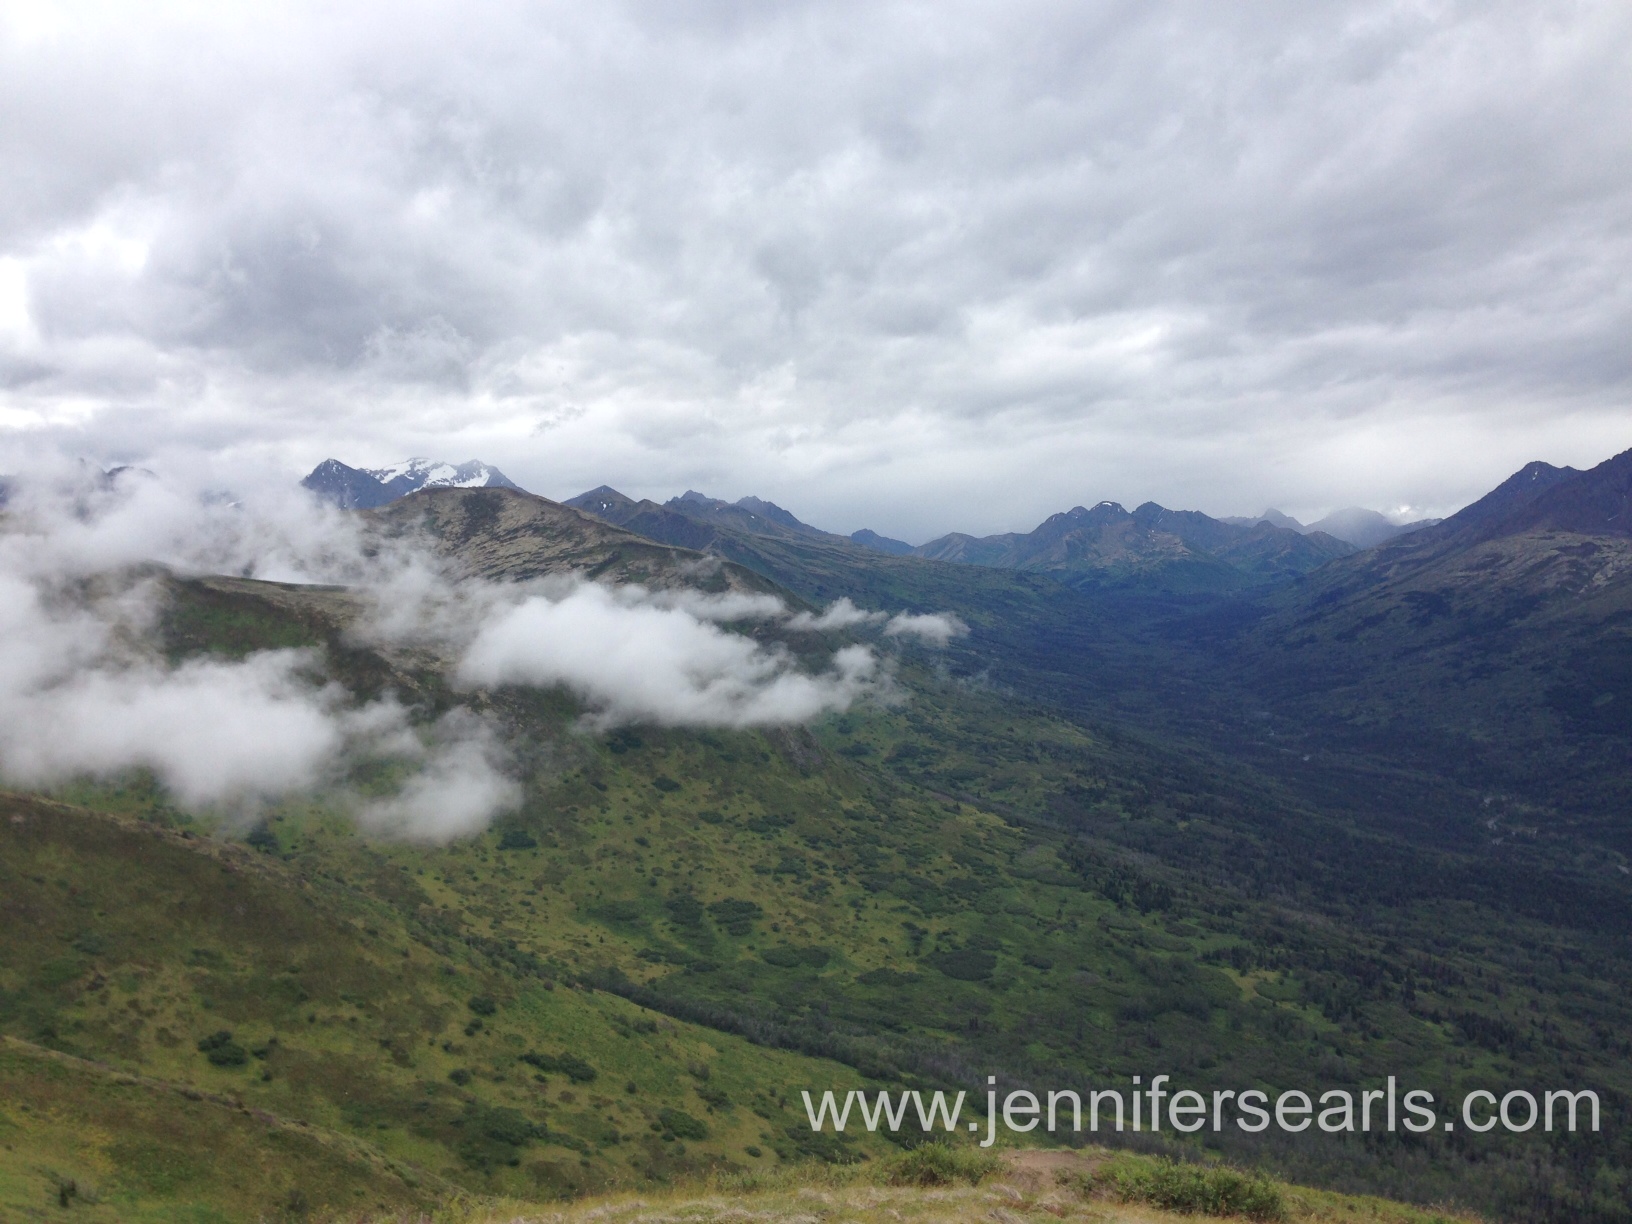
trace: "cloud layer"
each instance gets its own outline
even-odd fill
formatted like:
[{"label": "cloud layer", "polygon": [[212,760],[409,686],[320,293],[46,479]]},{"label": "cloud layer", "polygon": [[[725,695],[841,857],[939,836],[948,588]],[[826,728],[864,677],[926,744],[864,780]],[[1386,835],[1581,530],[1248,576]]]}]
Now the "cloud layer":
[{"label": "cloud layer", "polygon": [[1190,3],[631,3],[487,3],[473,10],[391,6],[12,6],[0,26],[0,466],[29,462],[32,446],[69,442],[109,457],[225,452],[293,474],[329,453],[377,463],[419,452],[490,459],[535,490],[562,497],[607,480],[631,492],[769,495],[819,525],[921,539],[951,529],[1029,528],[1052,510],[1105,497],[1247,512],[1270,500],[1307,518],[1346,502],[1442,509],[1474,496],[1531,457],[1586,464],[1625,447],[1632,322],[1632,10],[1612,0],[1226,6]]},{"label": "cloud layer", "polygon": [[276,497],[267,505],[185,496],[151,475],[131,471],[109,481],[91,469],[72,467],[22,488],[0,532],[0,779],[30,785],[146,767],[186,806],[243,814],[270,798],[321,789],[344,797],[348,771],[362,760],[395,761],[407,774],[398,792],[354,805],[365,826],[410,837],[443,838],[470,833],[522,801],[497,724],[462,705],[431,723],[389,695],[365,702],[324,678],[320,652],[266,649],[239,660],[211,657],[168,662],[154,637],[164,597],[147,562],[156,560],[186,572],[256,574],[301,582],[349,581],[362,616],[351,632],[361,641],[389,649],[428,648],[465,690],[510,685],[568,688],[582,700],[590,730],[625,722],[743,728],[802,722],[890,692],[886,670],[872,646],[852,642],[812,670],[786,649],[721,627],[744,622],[807,628],[872,627],[884,638],[910,634],[934,647],[959,628],[946,616],[866,613],[844,600],[822,615],[794,614],[775,596],[602,586],[565,575],[524,586],[446,581],[434,561],[407,548],[381,551],[357,533],[356,521],[303,498]]},{"label": "cloud layer", "polygon": [[647,721],[670,725],[709,725],[742,728],[807,721],[821,714],[845,708],[870,691],[878,675],[878,660],[866,646],[847,646],[835,652],[828,672],[814,676],[801,671],[788,655],[709,624],[684,609],[631,601],[597,584],[583,583],[557,598],[534,595],[483,624],[458,667],[458,678],[473,687],[512,684],[570,688],[594,709],[602,722]]}]

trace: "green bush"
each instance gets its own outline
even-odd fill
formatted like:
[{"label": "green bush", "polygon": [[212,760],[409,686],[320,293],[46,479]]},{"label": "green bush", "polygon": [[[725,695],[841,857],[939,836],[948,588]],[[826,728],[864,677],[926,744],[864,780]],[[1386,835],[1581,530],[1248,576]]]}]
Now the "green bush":
[{"label": "green bush", "polygon": [[996,965],[996,958],[991,952],[970,948],[966,948],[932,954],[924,959],[947,976],[958,980],[969,981],[983,981],[990,977]]},{"label": "green bush", "polygon": [[1277,1185],[1263,1177],[1244,1173],[1224,1166],[1187,1164],[1167,1159],[1151,1159],[1125,1156],[1116,1158],[1093,1173],[1085,1189],[1106,1194],[1122,1202],[1140,1203],[1182,1214],[1196,1213],[1217,1216],[1240,1216],[1254,1221],[1273,1222],[1287,1219],[1287,1205]]},{"label": "green bush", "polygon": [[565,1053],[555,1056],[547,1056],[534,1051],[529,1051],[519,1056],[521,1061],[542,1072],[565,1074],[573,1083],[587,1083],[597,1079],[598,1071],[584,1060],[574,1055]]},{"label": "green bush", "polygon": [[478,1016],[488,1017],[496,1014],[497,1006],[495,1000],[488,996],[479,995],[471,998],[468,1002],[469,1009]]},{"label": "green bush", "polygon": [[766,963],[783,968],[795,968],[807,965],[816,968],[826,967],[832,957],[831,949],[818,946],[799,946],[779,945],[761,952],[761,957]]},{"label": "green bush", "polygon": [[666,1107],[658,1113],[658,1120],[664,1129],[679,1138],[699,1141],[708,1138],[708,1129],[703,1122],[680,1110]]},{"label": "green bush", "polygon": [[676,925],[695,926],[701,922],[704,914],[703,904],[690,894],[680,893],[672,896],[664,903]]},{"label": "green bush", "polygon": [[734,898],[727,898],[708,904],[706,908],[711,917],[728,934],[739,937],[751,934],[753,922],[763,915],[763,909],[753,901]]},{"label": "green bush", "polygon": [[204,1054],[212,1065],[224,1067],[236,1067],[245,1065],[248,1060],[248,1051],[241,1045],[233,1041],[233,1034],[227,1030],[222,1030],[200,1040],[197,1044],[198,1050]]},{"label": "green bush", "polygon": [[976,1185],[998,1170],[1001,1162],[990,1153],[964,1148],[957,1148],[943,1142],[931,1142],[889,1159],[882,1166],[882,1176],[888,1185],[922,1187],[949,1186],[961,1183]]},{"label": "green bush", "polygon": [[897,987],[916,985],[922,980],[920,975],[902,972],[891,968],[877,968],[856,976],[856,981],[860,984],[868,986]]}]

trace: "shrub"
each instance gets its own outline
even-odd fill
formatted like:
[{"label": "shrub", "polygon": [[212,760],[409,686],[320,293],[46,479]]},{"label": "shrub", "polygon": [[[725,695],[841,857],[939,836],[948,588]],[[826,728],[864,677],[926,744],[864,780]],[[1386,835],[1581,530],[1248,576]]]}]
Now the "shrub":
[{"label": "shrub", "polygon": [[253,828],[245,838],[246,844],[263,853],[278,853],[281,849],[278,839],[266,822],[262,821]]},{"label": "shrub", "polygon": [[198,1050],[204,1054],[212,1065],[224,1067],[244,1066],[248,1060],[248,1052],[244,1047],[233,1041],[233,1033],[227,1030],[221,1030],[200,1040],[197,1044]]},{"label": "shrub", "polygon": [[856,1150],[846,1136],[824,1132],[812,1131],[803,1121],[785,1127],[780,1135],[772,1139],[772,1146],[783,1160],[793,1160],[801,1157],[814,1158],[831,1165],[854,1165],[865,1159],[864,1155]]},{"label": "shrub", "polygon": [[761,952],[761,957],[765,962],[777,967],[792,968],[807,966],[818,968],[825,967],[831,959],[832,953],[830,949],[818,946],[798,946],[780,945]]},{"label": "shrub", "polygon": [[868,986],[899,987],[914,985],[922,980],[920,975],[902,972],[889,968],[878,968],[856,976],[856,981],[860,984]]},{"label": "shrub", "polygon": [[673,921],[681,926],[696,926],[701,922],[704,912],[703,904],[690,894],[680,893],[670,897],[665,903]]},{"label": "shrub", "polygon": [[501,851],[509,851],[531,849],[536,848],[538,844],[537,840],[526,830],[512,827],[503,832],[497,847]]},{"label": "shrub", "polygon": [[1001,1162],[989,1153],[963,1148],[957,1148],[945,1142],[930,1142],[888,1159],[881,1170],[884,1180],[891,1185],[926,1187],[955,1185],[959,1183],[977,1185],[1000,1168]]},{"label": "shrub", "polygon": [[664,1129],[679,1138],[699,1141],[708,1138],[708,1129],[704,1123],[681,1110],[666,1107],[658,1113],[658,1120]]},{"label": "shrub", "polygon": [[1241,1216],[1256,1221],[1281,1221],[1287,1218],[1286,1203],[1278,1187],[1268,1179],[1222,1166],[1186,1164],[1167,1159],[1117,1158],[1093,1173],[1084,1189],[1105,1193],[1119,1201],[1140,1203],[1182,1214],[1198,1213],[1216,1216]]},{"label": "shrub", "polygon": [[587,1083],[596,1080],[598,1073],[595,1068],[579,1057],[566,1053],[551,1057],[532,1051],[520,1055],[520,1060],[542,1072],[565,1074],[573,1083]]},{"label": "shrub", "polygon": [[934,953],[925,959],[949,978],[966,981],[981,981],[989,978],[996,965],[996,958],[991,952],[970,948]]},{"label": "shrub", "polygon": [[753,922],[764,914],[762,908],[753,901],[731,898],[726,898],[710,903],[706,908],[709,914],[726,933],[739,937],[751,934]]},{"label": "shrub", "polygon": [[468,1002],[469,1009],[478,1016],[488,1017],[496,1014],[497,1006],[495,1000],[489,996],[479,995],[471,998]]}]

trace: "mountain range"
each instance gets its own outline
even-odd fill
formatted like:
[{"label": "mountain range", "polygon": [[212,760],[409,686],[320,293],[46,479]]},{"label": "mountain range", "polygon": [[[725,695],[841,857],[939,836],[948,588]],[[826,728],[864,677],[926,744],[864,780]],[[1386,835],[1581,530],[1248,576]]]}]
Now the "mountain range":
[{"label": "mountain range", "polygon": [[1359,549],[1370,548],[1396,536],[1437,524],[1440,519],[1425,519],[1399,524],[1378,512],[1358,507],[1351,507],[1333,512],[1312,524],[1306,525],[1276,509],[1269,509],[1255,517],[1226,517],[1220,521],[1233,525],[1249,527],[1261,522],[1307,534],[1323,533],[1344,541]]},{"label": "mountain range", "polygon": [[380,469],[357,469],[331,458],[321,463],[301,481],[302,486],[343,509],[366,509],[381,506],[424,488],[518,487],[496,468],[475,460],[458,465],[415,457]]},{"label": "mountain range", "polygon": [[691,548],[724,547],[721,536],[736,533],[800,544],[820,543],[841,553],[855,550],[1046,574],[1074,584],[1144,584],[1172,590],[1229,590],[1288,579],[1355,550],[1350,545],[1322,533],[1305,534],[1265,523],[1248,526],[1231,525],[1196,512],[1171,511],[1150,502],[1130,513],[1114,503],[1104,502],[1090,510],[1080,507],[1051,517],[1032,532],[978,538],[955,533],[916,547],[863,530],[847,538],[806,524],[781,507],[753,496],[731,503],[691,491],[662,504],[631,499],[606,485],[567,500],[567,504],[651,538]]},{"label": "mountain range", "polygon": [[[1309,527],[1273,509],[1258,517],[1216,519],[1196,511],[1172,511],[1149,501],[1131,512],[1110,501],[1053,515],[1031,532],[976,537],[954,532],[917,547],[865,529],[846,537],[809,525],[775,503],[750,495],[732,503],[690,490],[664,503],[632,499],[605,484],[563,503],[651,538],[682,547],[707,549],[721,528],[772,539],[818,541],[841,550],[850,545],[882,553],[1049,574],[1075,584],[1151,586],[1171,590],[1222,591],[1280,582],[1304,574],[1329,561],[1438,520],[1396,526],[1379,513],[1356,508],[1338,512]],[[517,487],[495,469],[474,461],[457,467],[416,458],[386,469],[364,471],[329,458],[305,478],[302,485],[344,508],[375,508],[422,487]]]},{"label": "mountain range", "polygon": [[[603,487],[563,505],[503,484],[427,487],[354,512],[362,533],[418,543],[457,578],[499,583],[573,573],[646,589],[644,609],[780,600],[785,616],[707,628],[705,641],[816,675],[843,649],[876,651],[887,686],[841,711],[765,729],[628,719],[608,728],[578,687],[480,680],[416,639],[383,645],[356,591],[146,569],[65,588],[61,601],[150,592],[152,655],[183,675],[294,648],[333,701],[390,702],[430,729],[466,705],[491,728],[518,799],[492,825],[443,844],[377,837],[353,815],[417,780],[415,758],[347,762],[332,783],[257,806],[240,826],[186,806],[144,769],[0,795],[0,1218],[71,1212],[91,1219],[401,1217],[478,1199],[536,1204],[613,1188],[655,1193],[677,1181],[791,1176],[802,1161],[889,1169],[914,1136],[886,1131],[812,1134],[799,1090],[934,1091],[1126,1084],[1158,1067],[1195,1090],[1371,1088],[1394,1076],[1450,1102],[1471,1088],[1586,1087],[1600,1094],[1605,1127],[1591,1134],[1244,1135],[1096,1137],[1514,1221],[1628,1224],[1632,1133],[1632,556],[1632,451],[1585,471],[1534,463],[1446,521],[1361,550],[1273,523],[1234,524],[1151,505],[1078,507],[1020,535],[936,541],[952,561],[824,533],[763,499],[636,501]],[[968,627],[940,648],[889,636],[879,615],[816,626],[804,617],[843,598],[868,613],[941,612]],[[383,489],[404,472],[361,473]]]}]

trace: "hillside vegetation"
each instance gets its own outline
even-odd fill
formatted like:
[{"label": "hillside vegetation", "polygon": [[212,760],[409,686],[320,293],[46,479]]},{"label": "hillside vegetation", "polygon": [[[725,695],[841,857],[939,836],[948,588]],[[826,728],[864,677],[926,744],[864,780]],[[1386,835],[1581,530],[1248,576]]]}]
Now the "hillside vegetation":
[{"label": "hillside vegetation", "polygon": [[[754,1210],[792,1212],[806,1190],[752,1181],[820,1163],[843,1210],[910,1211],[871,1179],[921,1136],[810,1131],[800,1090],[916,1090],[1113,1085],[1160,1071],[1193,1088],[1370,1088],[1390,1074],[1454,1100],[1467,1087],[1594,1087],[1606,1105],[1600,1134],[1200,1135],[1166,1149],[1424,1204],[1452,1202],[1514,1219],[1626,1220],[1632,1056],[1625,889],[1563,841],[1496,848],[1456,831],[1489,811],[1463,778],[1356,752],[1311,764],[1301,750],[1231,754],[1233,724],[1208,730],[1219,701],[1162,659],[1162,637],[1041,577],[873,553],[864,566],[827,540],[749,542],[738,568],[651,542],[500,489],[423,492],[381,511],[380,531],[430,532],[444,554],[491,578],[590,568],[621,578],[765,594],[808,561],[788,600],[958,612],[975,631],[947,652],[889,641],[894,694],[799,728],[747,731],[585,727],[582,706],[563,691],[513,687],[456,694],[436,653],[372,646],[352,632],[359,604],[350,592],[224,578],[166,578],[157,634],[172,660],[304,645],[360,700],[394,692],[424,720],[473,699],[506,730],[523,803],[487,832],[434,846],[360,834],[344,798],[386,793],[402,776],[390,762],[356,766],[342,788],[241,813],[188,813],[142,772],[0,798],[0,1214],[82,1209],[112,1218],[274,1218],[431,1209],[472,1195],[533,1203],[712,1179],[761,1196]],[[1011,1211],[980,1186],[913,1200],[911,1211]],[[850,638],[743,625],[803,657]],[[1041,1212],[1118,1212],[1103,1184],[1085,1199],[1033,1194]]]}]

